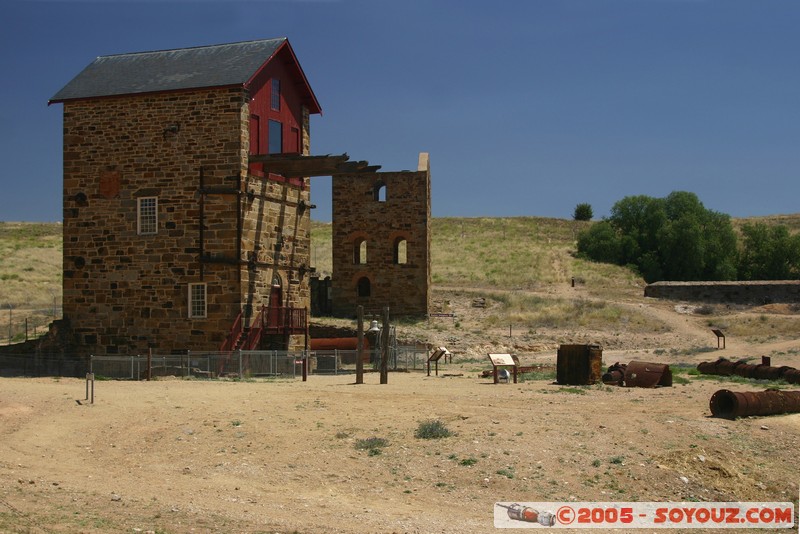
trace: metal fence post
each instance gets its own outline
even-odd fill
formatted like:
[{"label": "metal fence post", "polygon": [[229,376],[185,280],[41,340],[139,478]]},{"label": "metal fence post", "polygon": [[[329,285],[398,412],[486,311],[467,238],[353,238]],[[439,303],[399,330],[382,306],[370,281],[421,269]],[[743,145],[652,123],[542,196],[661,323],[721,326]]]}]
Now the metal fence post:
[{"label": "metal fence post", "polygon": [[238,351],[238,375],[240,380],[243,379],[242,357],[242,351],[240,348]]}]

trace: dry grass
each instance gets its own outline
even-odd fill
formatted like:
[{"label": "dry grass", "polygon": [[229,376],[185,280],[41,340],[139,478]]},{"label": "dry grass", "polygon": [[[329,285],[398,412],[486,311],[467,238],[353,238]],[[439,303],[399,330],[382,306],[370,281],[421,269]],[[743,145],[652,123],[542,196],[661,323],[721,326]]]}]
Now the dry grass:
[{"label": "dry grass", "polygon": [[462,219],[448,218],[434,219],[432,225],[432,280],[435,285],[454,286],[513,288],[531,289],[544,284],[567,282],[573,275],[571,254],[574,250],[577,233],[589,223],[584,223],[564,220],[529,217],[504,218],[489,218]]},{"label": "dry grass", "polygon": [[54,304],[58,307],[61,303],[62,257],[62,237],[60,224],[0,222],[0,309],[3,314],[3,328],[0,335],[0,340],[8,341],[9,337],[14,341],[25,340],[25,320],[27,319],[29,335],[44,333],[47,324],[52,320]]},{"label": "dry grass", "polygon": [[328,276],[332,276],[333,269],[332,264],[332,224],[320,222],[312,221],[311,236],[311,265],[315,267],[317,272],[322,279]]},{"label": "dry grass", "polygon": [[665,327],[651,318],[637,312],[600,300],[579,298],[575,299],[542,297],[523,293],[488,293],[489,298],[501,304],[484,320],[489,327],[510,324],[515,326],[534,330],[544,328],[554,329],[575,328],[594,330],[606,328],[617,330],[625,330],[631,333],[660,331]]},{"label": "dry grass", "polygon": [[744,219],[735,219],[732,221],[735,229],[739,229],[745,224],[765,224],[769,226],[774,226],[779,225],[786,226],[789,230],[790,234],[795,234],[800,232],[800,215],[796,214],[790,215],[774,215],[748,218]]},{"label": "dry grass", "polygon": [[773,313],[740,313],[735,315],[723,315],[710,317],[708,321],[709,326],[722,329],[726,335],[744,339],[751,343],[763,343],[789,337],[795,337],[800,329],[800,316],[794,315],[777,315]]}]

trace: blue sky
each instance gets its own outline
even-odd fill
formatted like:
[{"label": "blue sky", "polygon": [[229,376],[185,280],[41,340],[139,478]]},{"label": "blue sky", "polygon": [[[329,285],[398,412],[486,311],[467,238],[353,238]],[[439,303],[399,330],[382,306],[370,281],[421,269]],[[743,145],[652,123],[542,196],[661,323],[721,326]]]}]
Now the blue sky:
[{"label": "blue sky", "polygon": [[[138,1],[4,0],[0,5],[0,182],[0,221],[57,221],[61,219],[61,105],[46,106],[48,99],[97,56],[288,36],[325,114],[312,118],[312,154],[343,153],[392,170],[414,169],[419,151],[431,153],[433,216],[541,216],[570,218],[577,203],[590,202],[597,218],[607,215],[614,202],[628,195],[664,196],[677,189],[696,192],[706,207],[738,217],[800,212],[800,3],[796,0],[430,0]],[[330,179],[318,178],[312,182],[313,218],[330,221]]]}]

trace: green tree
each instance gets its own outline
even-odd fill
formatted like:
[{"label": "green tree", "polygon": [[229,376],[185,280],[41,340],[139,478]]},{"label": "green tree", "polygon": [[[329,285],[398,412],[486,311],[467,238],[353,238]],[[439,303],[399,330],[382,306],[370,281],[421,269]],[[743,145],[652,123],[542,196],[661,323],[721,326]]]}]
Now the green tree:
[{"label": "green tree", "polygon": [[607,221],[601,221],[591,226],[588,230],[579,233],[577,246],[580,254],[585,257],[600,262],[620,264],[622,256],[622,243],[619,235],[616,229]]},{"label": "green tree", "polygon": [[739,259],[738,268],[740,278],[747,280],[771,280],[794,279],[800,278],[800,235],[791,236],[786,226],[769,226],[763,223],[743,224],[742,231],[742,248]]},{"label": "green tree", "polygon": [[679,191],[660,199],[642,195],[625,197],[613,206],[605,227],[596,229],[596,225],[578,237],[578,254],[595,260],[634,266],[648,283],[659,280],[727,280],[736,278],[736,238],[729,216],[706,209],[694,193]]},{"label": "green tree", "polygon": [[593,217],[593,211],[591,205],[587,203],[580,203],[576,205],[573,215],[573,219],[577,221],[590,221]]}]

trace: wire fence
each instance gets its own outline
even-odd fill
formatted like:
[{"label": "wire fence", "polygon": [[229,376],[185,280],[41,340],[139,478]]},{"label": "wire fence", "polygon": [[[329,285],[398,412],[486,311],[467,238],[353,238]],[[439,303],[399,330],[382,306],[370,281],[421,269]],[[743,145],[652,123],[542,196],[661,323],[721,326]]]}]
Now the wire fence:
[{"label": "wire fence", "polygon": [[0,307],[0,345],[8,345],[27,341],[31,339],[35,339],[47,333],[50,323],[62,317],[62,306],[54,304],[48,307],[26,308],[17,308],[7,304]]},{"label": "wire fence", "polygon": [[[81,357],[76,355],[46,355],[0,354],[0,376],[49,376],[82,377],[91,372],[99,379],[142,380],[149,377],[169,376],[204,378],[236,378],[241,379],[267,377],[297,378],[302,375],[304,361],[308,361],[307,373],[321,375],[355,374],[358,354],[356,350],[331,350],[327,351],[243,351],[221,352],[188,352],[184,354],[114,355]],[[427,349],[413,346],[395,346],[389,351],[387,368],[394,371],[422,371],[426,369]],[[381,354],[377,351],[364,351],[364,367],[367,371],[379,369]]]}]

